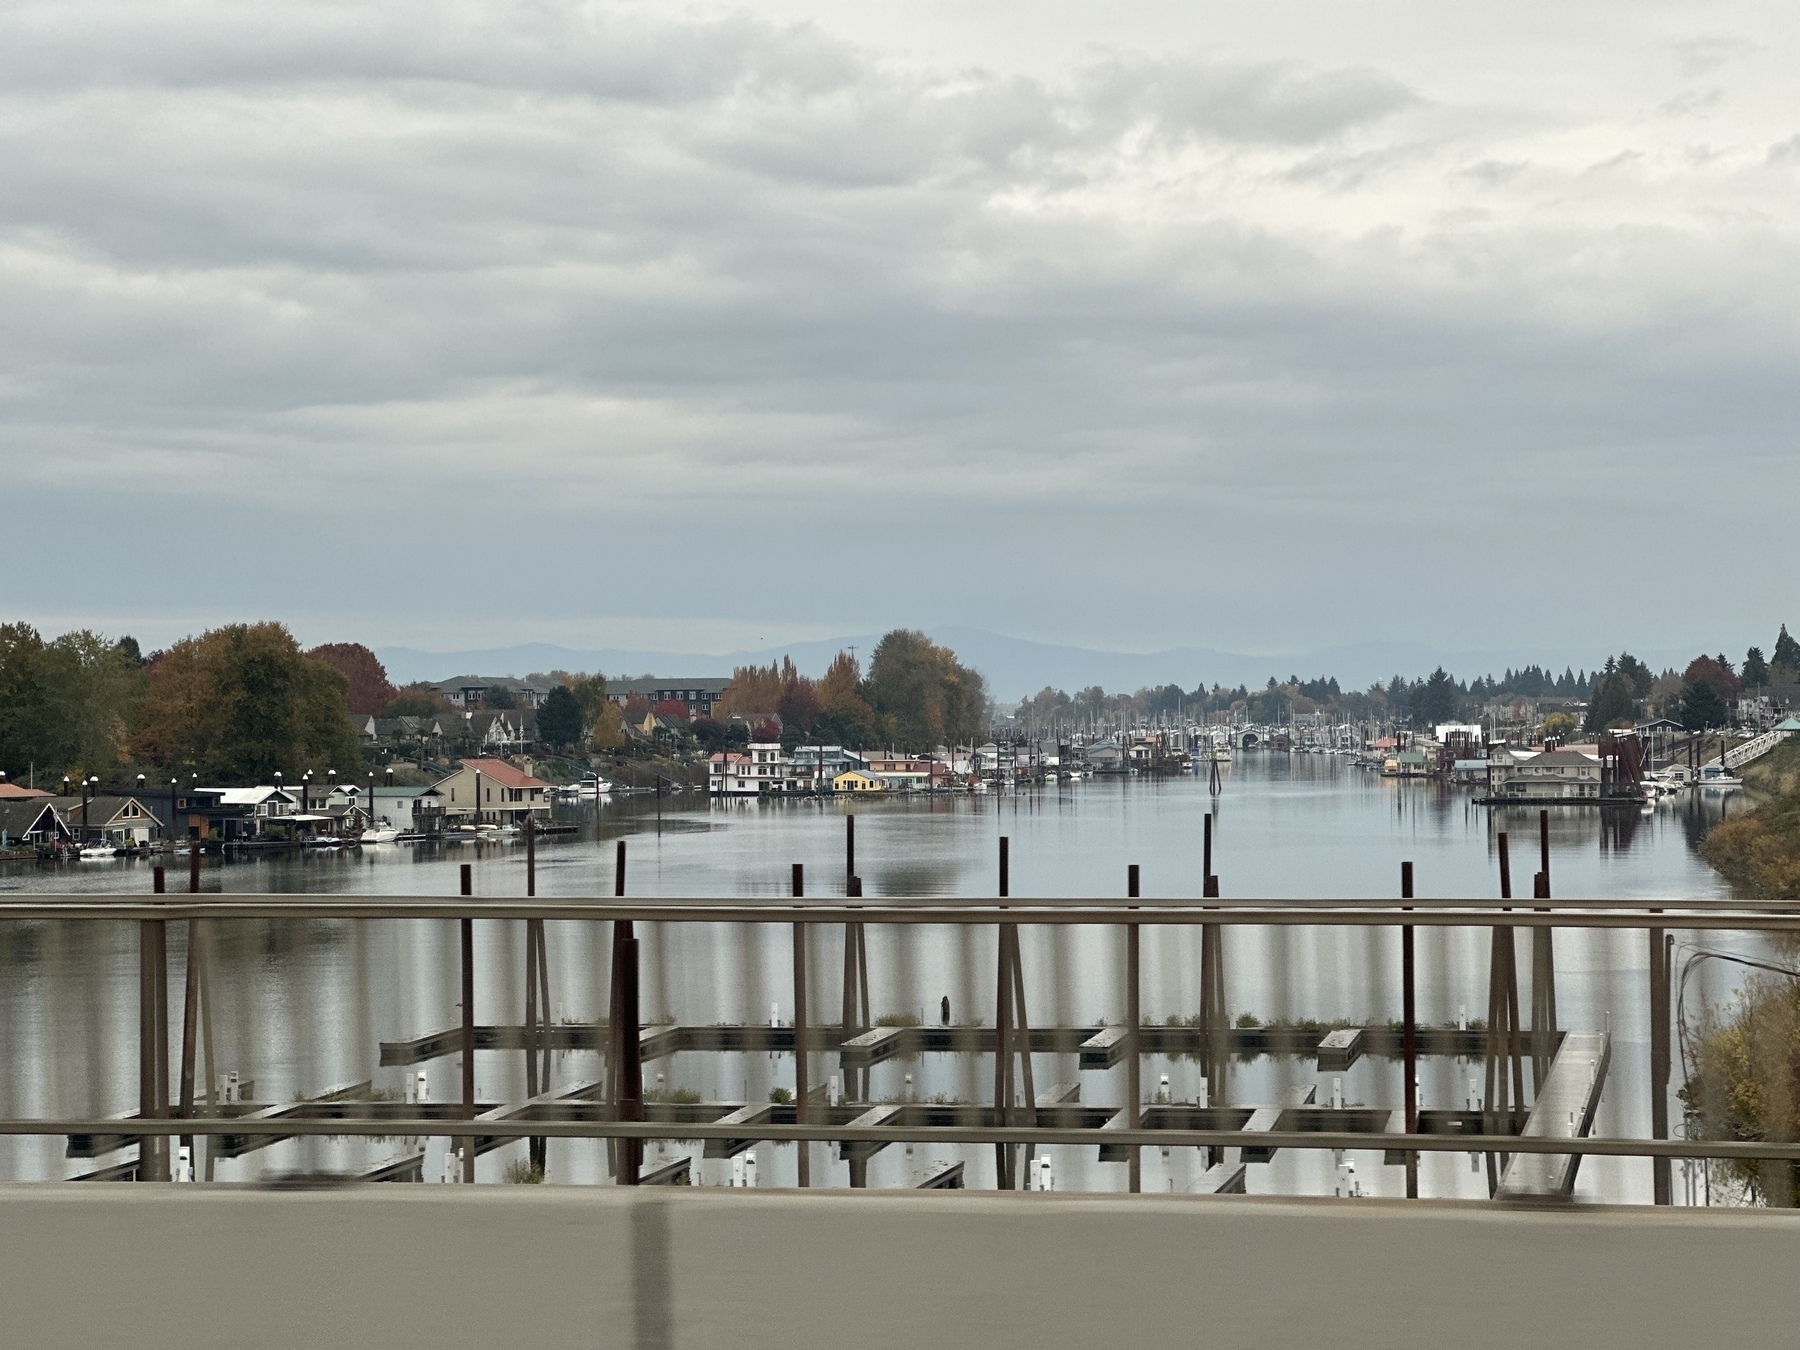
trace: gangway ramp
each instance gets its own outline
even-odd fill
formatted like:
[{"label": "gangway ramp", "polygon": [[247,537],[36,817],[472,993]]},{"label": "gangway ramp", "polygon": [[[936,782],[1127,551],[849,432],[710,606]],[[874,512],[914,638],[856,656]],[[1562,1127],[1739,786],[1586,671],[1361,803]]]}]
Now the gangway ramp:
[{"label": "gangway ramp", "polygon": [[[1591,1132],[1610,1062],[1610,1038],[1605,1032],[1566,1032],[1562,1044],[1521,1132],[1525,1137],[1587,1137]],[[1497,1190],[1497,1198],[1517,1199],[1571,1196],[1581,1157],[1573,1154],[1515,1154],[1510,1157]]]},{"label": "gangway ramp", "polygon": [[1722,757],[1727,768],[1733,770],[1748,764],[1772,751],[1800,730],[1800,723],[1790,717],[1774,728],[1725,751]]}]

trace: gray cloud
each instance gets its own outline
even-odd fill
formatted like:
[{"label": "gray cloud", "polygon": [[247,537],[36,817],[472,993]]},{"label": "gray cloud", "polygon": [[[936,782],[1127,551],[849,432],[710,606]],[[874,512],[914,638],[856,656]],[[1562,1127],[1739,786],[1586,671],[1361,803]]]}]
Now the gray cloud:
[{"label": "gray cloud", "polygon": [[[854,632],[895,621],[968,622],[1090,641],[1308,647],[1357,636],[1372,597],[1459,642],[1589,620],[1488,601],[1458,566],[1420,566],[1420,551],[1469,562],[1551,555],[1569,578],[1696,529],[1764,529],[1792,478],[1795,244],[1781,147],[1713,107],[1703,161],[1627,108],[1463,105],[1381,69],[1207,54],[1109,52],[1051,74],[899,61],[816,25],[473,2],[396,7],[22,6],[0,16],[0,428],[15,536],[49,552],[74,530],[93,536],[68,567],[14,582],[14,611],[118,614],[108,578],[173,535],[189,545],[340,559],[347,575],[409,577],[474,529],[605,562],[603,572],[547,573],[531,601],[547,617],[657,614]],[[419,621],[416,582],[321,602],[317,567],[208,571],[182,611],[278,613],[380,629]],[[514,582],[464,577],[461,622],[521,603]],[[1717,604],[1710,581],[1659,575],[1660,612]],[[1738,587],[1744,614],[1779,597],[1753,575]],[[901,565],[839,566],[840,539]],[[1270,623],[1318,626],[1304,643],[1267,637]],[[1145,596],[1144,575],[1181,579]]]}]

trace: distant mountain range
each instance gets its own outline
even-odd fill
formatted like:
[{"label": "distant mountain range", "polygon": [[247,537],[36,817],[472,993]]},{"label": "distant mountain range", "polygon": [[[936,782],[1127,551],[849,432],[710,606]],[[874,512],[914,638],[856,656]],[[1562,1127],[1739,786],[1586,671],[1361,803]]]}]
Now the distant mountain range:
[{"label": "distant mountain range", "polygon": [[[1048,685],[1070,691],[1098,683],[1112,693],[1174,682],[1189,690],[1201,683],[1261,687],[1271,678],[1334,676],[1346,690],[1394,676],[1421,677],[1440,664],[1462,680],[1537,663],[1558,673],[1566,666],[1591,670],[1604,663],[1606,652],[1549,652],[1443,651],[1416,644],[1381,642],[1323,648],[1300,655],[1254,655],[1197,647],[1178,647],[1150,653],[1116,652],[1018,639],[979,629],[941,626],[926,631],[987,677],[993,696],[1003,703],[1027,696]],[[804,674],[820,675],[838,651],[854,647],[865,664],[880,634],[859,635],[716,654],[620,649],[575,649],[547,643],[440,653],[399,646],[376,649],[396,684],[470,674],[518,676],[555,669],[623,675],[729,676],[735,666],[769,663],[789,654]],[[1695,652],[1641,651],[1636,654],[1655,669],[1682,668]]]}]

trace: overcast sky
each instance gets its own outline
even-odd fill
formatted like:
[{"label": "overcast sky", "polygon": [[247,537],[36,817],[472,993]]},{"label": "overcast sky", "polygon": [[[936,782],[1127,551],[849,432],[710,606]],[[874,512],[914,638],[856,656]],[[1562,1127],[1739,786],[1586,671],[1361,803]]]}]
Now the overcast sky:
[{"label": "overcast sky", "polygon": [[1793,566],[1800,400],[1800,9],[1783,3],[1531,2],[1489,8],[1391,0],[1222,4],[982,0],[669,6],[468,3],[102,5],[60,0],[0,10],[0,404],[6,616],[167,638],[224,618],[285,618],[304,637],[445,649],[526,641],[710,651],[906,625],[958,624],[1095,647],[1298,651],[1383,637],[1450,648],[1768,647],[1781,620],[1800,625]]}]

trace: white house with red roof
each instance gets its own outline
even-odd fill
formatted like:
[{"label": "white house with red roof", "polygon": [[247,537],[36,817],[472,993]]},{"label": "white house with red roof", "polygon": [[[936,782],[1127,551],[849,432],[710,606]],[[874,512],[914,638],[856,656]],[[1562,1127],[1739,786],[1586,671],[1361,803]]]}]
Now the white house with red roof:
[{"label": "white house with red roof", "polygon": [[744,753],[732,752],[714,754],[709,761],[709,789],[713,795],[729,797],[779,795],[790,791],[792,786],[792,767],[779,742],[752,742]]},{"label": "white house with red roof", "polygon": [[445,816],[452,819],[472,820],[477,823],[502,823],[521,824],[529,818],[549,816],[552,785],[529,774],[504,760],[489,758],[468,758],[463,760],[457,770],[434,785]]}]

